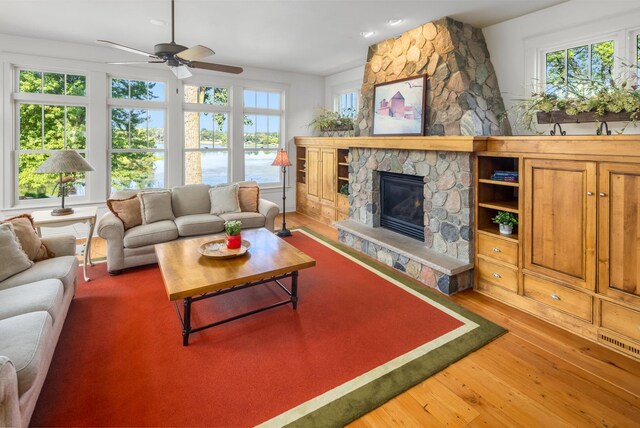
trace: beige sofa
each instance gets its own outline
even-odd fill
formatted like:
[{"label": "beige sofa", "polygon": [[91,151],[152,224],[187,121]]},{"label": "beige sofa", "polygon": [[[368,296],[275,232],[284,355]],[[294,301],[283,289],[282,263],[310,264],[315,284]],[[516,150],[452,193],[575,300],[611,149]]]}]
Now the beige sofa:
[{"label": "beige sofa", "polygon": [[76,248],[75,236],[58,236],[49,238],[43,238],[42,241],[57,257],[37,262],[31,267],[0,282],[0,427],[27,427],[29,423],[49,368],[67,312],[76,289],[78,261],[75,256]]},{"label": "beige sofa", "polygon": [[[107,212],[100,218],[97,229],[98,235],[107,241],[107,269],[110,274],[118,274],[123,269],[157,262],[154,245],[159,243],[196,236],[222,232],[226,220],[240,220],[243,228],[253,228],[264,227],[273,232],[275,218],[279,211],[278,205],[263,199],[258,200],[258,212],[237,212],[211,215],[211,200],[209,194],[210,185],[202,184],[192,184],[171,188],[171,206],[175,219],[158,221],[133,227],[125,231],[123,222],[111,212]],[[126,190],[113,193],[111,199],[125,199],[137,194],[140,190]],[[243,182],[242,185],[258,185],[252,182]]]}]

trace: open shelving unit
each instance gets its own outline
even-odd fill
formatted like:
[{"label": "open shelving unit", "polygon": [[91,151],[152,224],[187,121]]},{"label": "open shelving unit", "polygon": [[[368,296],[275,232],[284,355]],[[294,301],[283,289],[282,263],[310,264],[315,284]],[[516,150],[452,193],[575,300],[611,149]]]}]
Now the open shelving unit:
[{"label": "open shelving unit", "polygon": [[486,233],[517,242],[519,237],[518,227],[514,228],[512,235],[501,235],[497,224],[493,223],[491,219],[501,210],[515,214],[520,221],[519,197],[520,183],[516,182],[495,180],[491,178],[495,171],[516,171],[520,180],[519,167],[519,159],[512,157],[478,156],[478,171],[477,202],[478,210],[477,227],[479,233]]},{"label": "open shelving unit", "polygon": [[306,147],[297,147],[295,167],[296,169],[296,183],[306,183]]}]

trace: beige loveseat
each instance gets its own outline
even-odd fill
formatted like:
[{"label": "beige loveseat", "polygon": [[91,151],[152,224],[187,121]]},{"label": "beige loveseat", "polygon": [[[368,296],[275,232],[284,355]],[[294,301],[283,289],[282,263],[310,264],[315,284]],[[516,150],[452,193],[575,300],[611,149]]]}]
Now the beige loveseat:
[{"label": "beige loveseat", "polygon": [[[204,184],[193,184],[171,188],[171,208],[174,219],[157,221],[136,226],[126,230],[122,221],[111,212],[107,212],[100,218],[97,229],[98,235],[107,240],[107,269],[110,274],[118,274],[123,269],[157,262],[154,245],[159,243],[201,235],[218,233],[224,231],[224,222],[230,220],[241,220],[243,229],[264,227],[273,232],[275,218],[279,211],[278,205],[263,199],[258,199],[257,212],[229,212],[216,215],[211,214],[212,208],[209,190],[212,186]],[[125,199],[131,197],[142,191],[136,190],[126,190],[113,193],[111,199]],[[241,182],[242,186],[257,185],[253,182]]]},{"label": "beige loveseat", "polygon": [[78,262],[75,256],[76,248],[75,236],[57,236],[41,240],[56,257],[36,262],[33,266],[0,282],[0,427],[27,427],[29,423],[49,368],[69,306],[75,293]]}]

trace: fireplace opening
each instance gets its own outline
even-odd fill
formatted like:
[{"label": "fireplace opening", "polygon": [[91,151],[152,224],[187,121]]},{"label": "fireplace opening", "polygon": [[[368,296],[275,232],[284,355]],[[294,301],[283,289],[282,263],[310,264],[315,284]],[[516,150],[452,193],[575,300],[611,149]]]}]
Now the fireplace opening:
[{"label": "fireplace opening", "polygon": [[385,228],[424,242],[424,177],[386,172],[380,172],[380,202],[381,208],[380,225]]}]

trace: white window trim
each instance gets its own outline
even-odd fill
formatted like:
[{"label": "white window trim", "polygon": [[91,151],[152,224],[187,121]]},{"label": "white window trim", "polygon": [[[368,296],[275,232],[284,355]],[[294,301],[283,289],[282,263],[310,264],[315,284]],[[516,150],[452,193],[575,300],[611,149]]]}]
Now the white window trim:
[{"label": "white window trim", "polygon": [[356,113],[360,110],[360,88],[349,88],[338,91],[334,92],[333,112],[339,112],[340,106],[340,96],[350,93],[356,93],[356,98],[355,96],[356,101],[355,105]]}]

